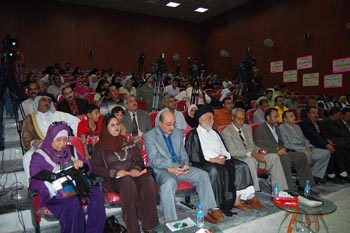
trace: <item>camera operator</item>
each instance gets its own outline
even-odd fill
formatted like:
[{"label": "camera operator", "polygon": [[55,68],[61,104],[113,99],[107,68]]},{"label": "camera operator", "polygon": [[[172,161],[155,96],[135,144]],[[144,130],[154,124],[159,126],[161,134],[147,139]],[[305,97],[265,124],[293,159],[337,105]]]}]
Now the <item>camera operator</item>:
[{"label": "camera operator", "polygon": [[16,120],[17,129],[20,130],[17,112],[20,105],[21,100],[24,99],[24,93],[21,92],[20,82],[22,73],[22,67],[24,59],[24,54],[18,50],[19,46],[17,39],[13,38],[9,35],[4,38],[3,43],[3,47],[1,52],[0,81],[0,151],[4,150],[4,135],[3,120],[3,110],[6,98],[5,99],[5,94],[6,88],[8,88],[13,107]]},{"label": "camera operator", "polygon": [[[160,92],[156,93],[155,92],[155,83],[154,76],[150,73],[146,73],[145,75],[146,83],[140,87],[137,91],[137,100],[141,103],[142,103],[146,104],[147,110],[147,112],[152,112],[153,100],[156,94],[159,97],[158,106],[154,106],[158,109],[162,109],[163,107],[164,106],[160,106],[162,102],[163,98],[163,93]],[[160,80],[156,81],[159,82],[159,81]]]},{"label": "camera operator", "polygon": [[248,91],[251,92],[256,93],[258,97],[259,96],[264,92],[263,82],[262,78],[258,73],[259,70],[258,69],[255,65],[254,67],[253,65],[250,79],[248,79],[247,88],[248,86]]}]

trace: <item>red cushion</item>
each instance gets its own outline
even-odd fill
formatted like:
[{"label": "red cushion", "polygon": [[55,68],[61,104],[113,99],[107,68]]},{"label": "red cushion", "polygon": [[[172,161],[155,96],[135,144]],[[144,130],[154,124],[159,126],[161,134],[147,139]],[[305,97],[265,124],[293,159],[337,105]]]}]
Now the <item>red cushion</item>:
[{"label": "red cushion", "polygon": [[188,182],[178,182],[177,187],[177,192],[187,191],[193,189],[195,190],[196,188],[195,186]]},{"label": "red cushion", "polygon": [[109,192],[111,193],[104,193],[104,198],[106,203],[113,204],[119,204],[120,202],[120,197],[117,193],[113,192]]}]

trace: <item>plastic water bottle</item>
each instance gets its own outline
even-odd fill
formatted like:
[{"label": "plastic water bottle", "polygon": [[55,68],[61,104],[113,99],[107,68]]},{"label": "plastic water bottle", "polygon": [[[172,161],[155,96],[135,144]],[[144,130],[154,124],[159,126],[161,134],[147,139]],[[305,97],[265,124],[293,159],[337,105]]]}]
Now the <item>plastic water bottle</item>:
[{"label": "plastic water bottle", "polygon": [[278,197],[280,190],[279,189],[279,185],[277,181],[274,185],[273,193],[273,197],[276,198]]},{"label": "plastic water bottle", "polygon": [[197,227],[199,228],[203,228],[204,226],[204,214],[202,205],[199,202],[198,206],[197,217]]},{"label": "plastic water bottle", "polygon": [[305,198],[309,198],[310,197],[311,189],[310,182],[307,178],[306,183],[306,184],[304,188],[304,196]]}]

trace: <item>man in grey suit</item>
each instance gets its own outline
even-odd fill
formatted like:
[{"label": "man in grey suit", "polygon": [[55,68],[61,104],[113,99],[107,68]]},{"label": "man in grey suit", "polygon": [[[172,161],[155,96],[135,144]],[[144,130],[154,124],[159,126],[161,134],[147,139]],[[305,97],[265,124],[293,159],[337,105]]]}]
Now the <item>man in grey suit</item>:
[{"label": "man in grey suit", "polygon": [[136,96],[132,95],[129,95],[125,97],[125,107],[128,111],[125,111],[125,115],[123,121],[123,123],[126,128],[126,133],[140,138],[143,134],[152,129],[151,121],[150,121],[148,113],[145,111],[138,109],[138,106]]},{"label": "man in grey suit", "polygon": [[273,184],[278,182],[280,190],[288,190],[288,187],[284,173],[279,157],[276,153],[270,153],[267,149],[256,146],[253,140],[252,128],[248,125],[244,124],[245,118],[245,110],[241,108],[236,108],[232,110],[232,118],[233,122],[224,129],[221,134],[224,141],[230,153],[234,157],[247,163],[251,173],[254,185],[255,191],[260,191],[260,189],[257,174],[257,170],[258,166],[265,168],[271,175],[271,180]]},{"label": "man in grey suit", "polygon": [[254,133],[254,140],[257,146],[262,148],[266,148],[269,152],[278,154],[282,165],[287,182],[289,192],[294,192],[291,172],[291,168],[293,168],[297,171],[299,183],[299,190],[300,192],[306,183],[306,179],[309,179],[311,187],[315,184],[309,166],[306,156],[302,153],[298,152],[291,152],[286,149],[283,142],[278,126],[278,120],[279,118],[277,109],[273,108],[269,108],[265,114],[265,123],[260,124],[257,128]]},{"label": "man in grey suit", "polygon": [[221,211],[216,207],[216,203],[213,191],[211,185],[208,173],[200,169],[194,167],[190,167],[188,156],[183,144],[183,137],[182,130],[176,128],[176,120],[174,114],[169,111],[165,111],[160,114],[158,126],[148,132],[144,136],[145,146],[149,159],[149,166],[153,168],[154,170],[156,182],[160,185],[160,197],[162,207],[166,221],[170,221],[177,220],[177,217],[175,205],[175,195],[177,187],[177,182],[182,181],[190,182],[192,184],[196,186],[196,190],[199,196],[200,203],[201,203],[206,214],[203,220],[213,223],[217,223],[223,221],[224,217]]},{"label": "man in grey suit", "polygon": [[319,148],[315,148],[304,135],[300,127],[296,123],[296,118],[292,110],[288,110],[282,113],[282,118],[284,123],[279,126],[280,131],[282,136],[285,147],[290,150],[301,152],[305,154],[311,167],[312,174],[316,183],[319,184],[324,184],[327,182],[324,178],[326,172],[330,157],[330,152],[327,150]]}]

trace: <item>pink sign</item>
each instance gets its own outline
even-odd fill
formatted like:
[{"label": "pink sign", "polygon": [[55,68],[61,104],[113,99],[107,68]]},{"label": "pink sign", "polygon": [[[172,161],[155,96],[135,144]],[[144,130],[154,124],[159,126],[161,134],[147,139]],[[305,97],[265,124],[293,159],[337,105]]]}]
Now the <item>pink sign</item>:
[{"label": "pink sign", "polygon": [[343,58],[334,60],[332,61],[333,73],[345,72],[350,71],[350,57],[346,57],[348,58]]},{"label": "pink sign", "polygon": [[270,72],[273,73],[283,72],[283,60],[278,60],[280,61],[274,61],[270,63]]},{"label": "pink sign", "polygon": [[283,74],[283,82],[297,82],[297,70],[291,70],[287,71],[284,71]]},{"label": "pink sign", "polygon": [[303,69],[312,68],[313,63],[312,65],[313,58],[312,60],[312,55],[307,55],[309,56],[298,57],[296,61],[297,63],[297,69],[299,70]]},{"label": "pink sign", "polygon": [[324,78],[324,88],[339,88],[343,86],[342,77],[343,77],[342,74],[331,74],[329,75],[325,75]]}]

